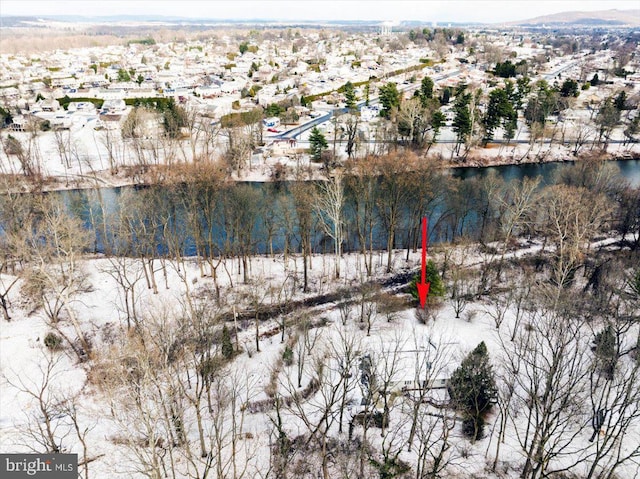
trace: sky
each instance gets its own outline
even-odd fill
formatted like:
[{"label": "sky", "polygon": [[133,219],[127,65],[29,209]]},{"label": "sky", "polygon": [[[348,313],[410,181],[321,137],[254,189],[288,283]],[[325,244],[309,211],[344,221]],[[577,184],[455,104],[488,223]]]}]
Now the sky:
[{"label": "sky", "polygon": [[393,21],[412,20],[430,22],[470,22],[495,23],[528,19],[538,16],[567,11],[587,11],[611,9],[626,10],[640,8],[639,0],[414,0],[261,0],[135,0],[131,1],[111,0],[94,1],[88,0],[0,0],[0,16],[19,15],[79,15],[88,17],[118,15],[155,15],[213,19],[323,20],[360,20]]}]

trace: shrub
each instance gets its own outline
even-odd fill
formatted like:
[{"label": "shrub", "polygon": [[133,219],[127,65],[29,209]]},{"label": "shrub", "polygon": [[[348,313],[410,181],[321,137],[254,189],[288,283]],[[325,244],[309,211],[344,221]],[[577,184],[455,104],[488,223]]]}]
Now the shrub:
[{"label": "shrub", "polygon": [[224,325],[222,331],[222,343],[221,348],[223,357],[228,360],[233,358],[234,352],[233,345],[231,341],[231,335],[228,328]]},{"label": "shrub", "polygon": [[62,338],[53,332],[48,332],[44,339],[44,344],[49,350],[53,351],[57,351],[62,349]]},{"label": "shrub", "polygon": [[[426,268],[426,281],[430,282],[429,297],[442,297],[445,293],[445,289],[441,277],[435,264],[432,260],[428,260]],[[412,280],[409,285],[409,292],[416,300],[418,299],[417,284],[421,279],[420,275],[418,273]]]},{"label": "shrub", "polygon": [[485,421],[483,417],[479,416],[469,415],[464,418],[462,424],[462,431],[464,435],[471,438],[480,439],[484,437],[484,431]]},{"label": "shrub", "polygon": [[293,364],[293,355],[294,357],[293,351],[289,345],[287,345],[282,355],[282,359],[283,359],[285,365],[290,366]]}]

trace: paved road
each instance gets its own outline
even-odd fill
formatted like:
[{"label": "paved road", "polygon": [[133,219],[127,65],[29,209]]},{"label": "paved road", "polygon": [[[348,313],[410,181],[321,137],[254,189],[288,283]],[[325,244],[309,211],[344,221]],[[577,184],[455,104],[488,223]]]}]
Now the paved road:
[{"label": "paved road", "polygon": [[[308,122],[269,138],[282,140],[297,139],[304,132],[320,124],[330,120],[335,115],[347,113],[348,109],[346,108],[336,108]],[[438,82],[450,78],[454,76],[458,76],[461,72],[460,70],[452,70],[433,77],[434,82]],[[400,87],[399,90],[405,92],[419,88],[420,83],[416,83]],[[369,105],[375,105],[379,103],[379,97],[375,97],[369,99]],[[364,100],[357,103],[357,107],[360,108],[365,105],[366,101]]]},{"label": "paved road", "polygon": [[333,111],[329,111],[323,115],[316,118],[308,122],[293,128],[289,130],[279,134],[272,137],[271,138],[284,140],[289,139],[295,139],[304,132],[316,126],[329,120],[333,115]]},{"label": "paved road", "polygon": [[565,64],[556,70],[550,73],[542,75],[544,79],[548,81],[553,79],[557,77],[558,75],[571,68],[575,66],[579,63],[579,60],[575,60]]}]

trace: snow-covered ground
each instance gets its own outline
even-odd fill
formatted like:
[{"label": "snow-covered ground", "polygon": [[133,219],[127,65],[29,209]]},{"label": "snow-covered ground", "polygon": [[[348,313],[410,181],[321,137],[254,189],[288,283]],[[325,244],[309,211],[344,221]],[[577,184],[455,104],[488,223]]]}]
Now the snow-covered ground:
[{"label": "snow-covered ground", "polygon": [[[55,115],[69,117],[70,128],[64,130],[40,132],[34,137],[29,132],[3,131],[1,136],[5,142],[9,135],[20,141],[23,150],[32,156],[35,171],[54,180],[47,188],[63,189],[80,187],[119,186],[138,182],[142,178],[131,171],[141,164],[152,166],[193,161],[194,154],[201,156],[207,153],[211,158],[218,159],[226,147],[226,137],[222,132],[214,133],[208,147],[203,146],[204,134],[195,133],[192,140],[164,141],[155,135],[139,140],[137,146],[130,140],[122,141],[121,126],[131,107],[116,121],[104,121],[96,114],[81,112],[39,113],[44,118],[54,122]],[[429,149],[429,155],[441,159],[444,166],[480,166],[574,160],[576,131],[580,131],[586,142],[595,140],[597,133],[589,122],[589,111],[577,108],[564,123],[554,127],[554,141],[529,143],[528,129],[521,127],[512,144],[492,143],[485,147],[479,145],[473,148],[462,161],[455,153],[455,136],[450,126],[443,128],[439,136],[439,141]],[[291,179],[298,170],[319,178],[322,164],[310,162],[308,151],[310,130],[303,133],[291,148],[273,147],[274,135],[265,129],[263,136],[266,145],[261,152],[252,154],[244,167],[233,171],[234,179],[246,181],[272,181],[278,172]],[[637,158],[640,154],[640,143],[624,143],[623,127],[613,130],[610,143],[605,152],[598,150],[597,155],[602,158]],[[379,153],[379,145],[374,144],[376,123],[361,122],[360,128],[364,136],[372,139],[356,145],[355,156]],[[334,138],[332,122],[319,125],[329,144],[329,152],[334,153],[333,141],[336,140],[335,153],[340,160],[346,159],[346,140],[338,135]],[[7,147],[0,150],[0,173],[23,174],[18,155],[10,154]],[[589,142],[577,148],[579,156],[590,156],[594,154]],[[502,132],[496,131],[495,139],[501,139]]]},{"label": "snow-covered ground", "polygon": [[[510,307],[501,326],[496,328],[487,299],[471,301],[457,320],[453,302],[446,300],[438,307],[430,306],[429,320],[424,325],[407,294],[398,297],[408,302],[386,312],[378,308],[367,322],[359,320],[361,303],[357,303],[363,281],[367,281],[363,255],[353,253],[342,256],[342,277],[335,280],[333,257],[319,255],[312,257],[308,293],[301,291],[302,259],[295,256],[250,258],[249,284],[244,284],[238,261],[229,259],[219,271],[217,281],[221,291],[220,301],[215,299],[213,278],[204,276],[193,258],[180,263],[155,261],[157,293],[147,287],[139,260],[95,257],[80,262],[91,288],[73,298],[72,306],[94,348],[89,360],[81,363],[68,346],[52,354],[42,343],[52,327],[41,309],[35,310],[20,292],[20,282],[9,293],[11,321],[0,320],[0,452],[15,452],[43,449],[34,442],[44,434],[42,403],[53,409],[52,428],[64,451],[82,454],[82,445],[70,422],[72,414],[61,406],[62,399],[76,407],[80,433],[85,434],[91,478],[141,478],[141,456],[150,462],[153,451],[165,451],[167,437],[144,435],[146,426],[163,432],[162,415],[148,415],[149,425],[138,422],[144,419],[127,399],[134,387],[127,377],[110,378],[105,366],[128,375],[132,369],[122,368],[154,346],[134,348],[135,336],[127,333],[123,290],[115,280],[118,269],[128,264],[130,278],[138,278],[134,288],[141,336],[161,347],[166,338],[180,340],[180,331],[190,327],[188,311],[208,311],[212,316],[227,311],[238,313],[238,321],[227,321],[228,328],[237,330],[238,355],[221,370],[214,407],[226,411],[218,429],[205,421],[208,433],[222,430],[223,456],[228,459],[232,443],[239,463],[248,464],[247,477],[262,477],[271,466],[269,449],[273,443],[276,415],[270,400],[275,389],[283,400],[300,392],[297,381],[306,389],[322,364],[326,382],[300,406],[305,414],[297,410],[296,401],[281,409],[283,427],[291,439],[309,432],[308,420],[318,420],[333,381],[344,372],[345,363],[351,375],[343,434],[337,434],[338,417],[328,419],[329,435],[346,441],[347,419],[361,410],[358,400],[364,396],[359,374],[363,356],[373,357],[379,376],[389,379],[391,420],[386,436],[374,428],[369,431],[369,441],[379,450],[397,451],[399,459],[416,465],[420,448],[408,451],[405,444],[409,433],[409,403],[399,391],[414,382],[417,365],[429,363],[436,379],[447,378],[468,352],[484,340],[495,366],[502,361],[501,333],[512,327],[517,313]],[[486,472],[498,444],[496,411],[489,418],[486,437],[472,444],[462,436],[459,423],[451,432],[451,461],[443,477],[517,477],[523,461],[513,429],[508,429],[500,453],[500,476]],[[287,316],[287,326],[282,334],[280,315],[257,323],[243,315],[246,309],[297,301],[342,290],[352,295],[353,305],[336,298],[317,306],[299,307]],[[198,374],[186,380],[187,370],[163,365],[161,358],[154,358],[160,370],[174,371],[170,377],[153,370],[143,374],[151,383],[138,378],[143,388],[161,380],[146,391],[152,404],[154,392],[169,384],[189,384],[184,397],[194,397]],[[481,265],[488,257],[467,246],[448,256],[451,263],[474,267]],[[421,254],[397,251],[391,263],[395,274],[417,270]],[[191,449],[198,449],[196,418],[186,413],[184,427]],[[623,440],[623,451],[630,451],[640,440],[638,418]],[[373,253],[374,278],[385,279],[386,253]],[[170,456],[179,477],[187,477],[190,455]],[[637,477],[637,463],[628,463],[617,471],[620,479]],[[512,254],[519,257],[537,253],[541,245],[532,244]],[[72,337],[74,331],[63,313],[59,329]],[[287,345],[292,349],[294,358],[289,366],[281,361]],[[429,397],[436,402],[447,398],[443,390],[433,390]],[[444,261],[443,252],[434,247],[430,253],[438,263]],[[587,426],[577,441],[583,444],[592,429]],[[135,442],[144,439],[161,444],[155,448]],[[424,424],[442,412],[433,409],[434,416],[423,416]],[[5,285],[14,279],[5,273],[1,278]],[[192,364],[188,358],[177,362],[185,367]],[[355,436],[361,436],[363,428],[355,426]],[[301,326],[319,322],[326,326]],[[290,464],[304,458],[297,455]]]}]

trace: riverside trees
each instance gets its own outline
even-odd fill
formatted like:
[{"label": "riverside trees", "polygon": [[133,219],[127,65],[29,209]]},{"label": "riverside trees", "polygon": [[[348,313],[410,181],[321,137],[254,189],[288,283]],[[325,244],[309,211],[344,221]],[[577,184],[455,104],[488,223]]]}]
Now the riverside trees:
[{"label": "riverside trees", "polygon": [[[33,301],[37,308],[42,308],[49,320],[51,326],[59,331],[67,340],[81,360],[85,360],[90,353],[91,347],[74,306],[77,296],[89,288],[87,278],[80,261],[90,243],[90,232],[83,227],[79,219],[70,215],[60,200],[43,195],[35,198],[28,213],[24,218],[20,229],[13,232],[9,238],[9,244],[14,256],[24,261],[24,267],[21,272],[23,279],[21,290],[26,297]],[[66,313],[66,318],[71,324],[76,337],[71,339],[64,333],[59,324],[62,312]]]},{"label": "riverside trees", "polygon": [[[129,199],[124,221],[139,218],[117,234],[123,248],[109,251],[137,256],[133,236],[144,233],[141,252],[156,246],[157,296],[150,290],[130,313],[131,323],[117,330],[108,344],[95,335],[91,358],[82,365],[91,370],[91,380],[114,407],[108,418],[124,433],[111,439],[129,458],[130,471],[173,477],[310,477],[320,472],[325,477],[364,477],[412,475],[443,477],[477,465],[480,450],[495,452],[495,470],[504,465],[498,451],[512,450],[509,460],[528,479],[563,472],[594,478],[601,474],[624,474],[640,453],[634,441],[638,423],[637,300],[637,258],[632,251],[602,251],[589,246],[591,235],[581,232],[585,227],[604,232],[607,216],[594,221],[584,204],[598,204],[618,194],[614,179],[596,165],[574,170],[559,186],[543,189],[534,181],[504,184],[491,177],[472,183],[472,189],[482,189],[482,201],[456,213],[459,217],[486,214],[484,245],[467,246],[456,251],[465,261],[453,261],[475,280],[482,275],[471,263],[493,272],[499,263],[502,278],[470,295],[468,307],[481,315],[467,318],[473,335],[463,336],[470,351],[482,340],[491,345],[491,360],[498,392],[495,415],[480,405],[494,402],[463,389],[489,369],[481,362],[463,359],[459,373],[452,373],[458,364],[450,350],[460,347],[439,336],[439,327],[456,322],[451,307],[434,308],[427,326],[416,324],[409,341],[403,335],[414,316],[399,297],[399,314],[385,317],[380,297],[363,270],[342,269],[338,305],[318,312],[295,303],[296,313],[265,319],[267,291],[280,287],[288,292],[271,296],[275,309],[299,298],[291,258],[279,264],[277,256],[247,261],[248,284],[244,284],[240,246],[233,246],[237,224],[259,230],[266,200],[221,180],[212,165],[187,168],[156,192],[146,187],[143,205]],[[360,221],[364,238],[369,237],[368,223],[378,227],[384,244],[389,234],[376,209],[394,202],[378,187],[383,178],[374,174],[394,165],[370,159],[351,164],[361,176],[341,179],[345,203],[358,192],[362,215],[348,222],[342,209],[345,245]],[[578,244],[571,281],[555,280],[556,262],[560,249],[550,207],[541,212],[529,206],[538,188],[541,196],[584,196],[578,204],[566,203],[572,228],[561,234],[566,247]],[[300,216],[286,220],[293,240],[307,236],[309,256],[317,241],[313,200],[320,185],[301,181],[287,214]],[[421,191],[428,209],[431,194],[422,184],[439,182],[447,195],[447,178],[419,173],[419,159],[400,157],[412,167],[398,173],[413,202]],[[314,270],[306,292],[336,292],[332,267]],[[398,207],[395,237],[411,242],[412,209]],[[535,234],[547,242],[532,255],[519,258],[523,251],[512,254],[515,242]],[[208,262],[209,257],[230,275],[217,300]],[[123,292],[134,283],[134,303],[140,299],[144,281],[139,260],[130,283],[112,283]],[[268,287],[257,289],[257,264],[268,264],[287,265],[284,274],[268,270]],[[239,197],[252,203],[254,218],[241,220],[225,211],[240,203]],[[3,197],[3,218],[23,218],[19,203]],[[444,391],[424,387],[450,377],[454,409]],[[193,259],[180,256],[187,236],[194,237],[199,227]],[[490,303],[497,297],[490,327],[477,305]],[[456,288],[456,272],[449,267],[443,280],[449,290]],[[387,268],[385,253],[372,262],[372,273]],[[119,262],[99,260],[129,277],[130,271]],[[233,322],[233,306],[252,310]],[[255,254],[258,243],[253,233],[246,250]],[[462,433],[467,425],[476,443],[466,443]],[[255,384],[266,370],[271,378],[268,385]],[[160,281],[161,255],[169,280]],[[392,272],[406,264],[392,258]],[[482,420],[486,421],[484,438],[477,433]],[[369,399],[365,412],[359,413],[363,397]],[[441,246],[450,262],[452,246]],[[198,179],[191,185],[182,181],[190,176]],[[494,251],[480,256],[475,248]],[[165,201],[153,196],[167,193]],[[208,251],[209,234],[214,252]]]}]

